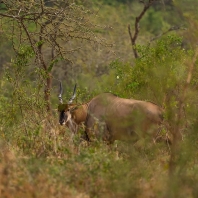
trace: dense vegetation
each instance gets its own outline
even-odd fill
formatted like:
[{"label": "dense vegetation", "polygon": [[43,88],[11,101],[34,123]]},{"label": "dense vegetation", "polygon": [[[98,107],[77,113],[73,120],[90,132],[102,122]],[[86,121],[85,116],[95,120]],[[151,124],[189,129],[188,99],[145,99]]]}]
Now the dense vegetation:
[{"label": "dense vegetation", "polygon": [[[0,4],[0,61],[0,192],[0,197],[132,197],[198,197],[198,191],[197,187],[198,179],[197,143],[198,139],[197,128],[198,124],[197,101],[198,74],[197,70],[198,48],[198,15],[196,11],[197,0],[190,0],[187,8],[184,0],[173,1],[169,0],[165,1],[110,0],[54,1],[12,1],[3,0]],[[77,96],[76,103],[86,102],[94,96],[102,92],[111,92],[121,97],[152,101],[165,109],[165,126],[161,132],[162,136],[169,135],[172,140],[172,145],[156,144],[141,141],[134,145],[118,141],[111,146],[102,141],[96,140],[89,145],[81,139],[82,128],[74,137],[68,129],[59,125],[57,108],[58,102],[58,86],[60,81],[64,82],[64,102],[70,98],[74,84],[77,83]],[[147,2],[153,2],[139,22],[140,28],[135,45],[131,45],[129,30],[129,24],[134,35],[136,17],[140,15]],[[134,58],[134,50],[138,53],[138,58]],[[178,139],[178,134],[182,134],[182,141]]]}]

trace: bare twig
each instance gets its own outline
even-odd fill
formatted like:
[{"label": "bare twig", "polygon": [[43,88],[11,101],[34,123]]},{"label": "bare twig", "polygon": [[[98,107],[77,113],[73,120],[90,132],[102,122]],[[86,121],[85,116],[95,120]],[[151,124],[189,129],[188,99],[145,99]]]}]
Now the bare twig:
[{"label": "bare twig", "polygon": [[146,3],[145,1],[141,1],[139,2],[144,4],[144,5],[143,9],[139,16],[137,18],[136,16],[135,23],[135,30],[133,35],[132,36],[131,29],[130,25],[128,25],[128,31],[130,38],[132,46],[132,48],[134,55],[135,58],[138,58],[138,54],[135,45],[136,47],[136,42],[139,32],[139,25],[140,21],[146,12],[154,2],[158,1],[156,0],[150,0]]},{"label": "bare twig", "polygon": [[167,31],[163,32],[157,36],[152,38],[150,41],[151,42],[158,39],[164,35],[172,31],[175,31],[183,29],[183,30],[186,29],[182,26],[174,26],[170,27]]}]

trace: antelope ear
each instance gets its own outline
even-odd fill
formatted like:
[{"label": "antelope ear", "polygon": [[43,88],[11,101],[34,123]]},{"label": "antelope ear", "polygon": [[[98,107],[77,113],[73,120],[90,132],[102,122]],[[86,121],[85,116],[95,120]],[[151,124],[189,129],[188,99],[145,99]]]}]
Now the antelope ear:
[{"label": "antelope ear", "polygon": [[68,105],[66,104],[59,104],[58,107],[58,111],[60,111],[60,112],[66,109],[67,109]]}]

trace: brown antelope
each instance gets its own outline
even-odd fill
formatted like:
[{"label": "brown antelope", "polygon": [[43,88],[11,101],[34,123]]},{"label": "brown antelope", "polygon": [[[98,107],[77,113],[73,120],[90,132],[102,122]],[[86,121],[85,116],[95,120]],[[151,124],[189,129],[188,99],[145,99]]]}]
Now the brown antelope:
[{"label": "brown antelope", "polygon": [[93,98],[89,103],[87,113],[87,117],[85,122],[86,130],[88,137],[95,135],[102,138],[108,140],[111,144],[115,140],[120,140],[131,141],[135,142],[143,137],[149,136],[154,138],[157,134],[157,130],[158,126],[162,124],[163,120],[163,109],[155,104],[150,102],[143,101],[131,99],[127,99],[121,98],[110,93],[103,93]]},{"label": "brown antelope", "polygon": [[75,85],[72,97],[70,99],[67,104],[63,104],[62,95],[62,83],[60,83],[60,88],[59,99],[60,103],[58,107],[58,111],[60,112],[59,117],[59,123],[62,125],[66,125],[74,134],[77,132],[78,128],[79,125],[85,122],[87,115],[87,105],[89,105],[85,103],[85,104],[78,105],[72,104],[72,103],[76,96],[76,85]]},{"label": "brown antelope", "polygon": [[163,119],[163,109],[157,105],[153,103],[139,100],[121,98],[110,93],[104,93],[100,94],[92,99],[88,103],[81,105],[77,105],[71,104],[76,95],[75,92],[76,86],[75,86],[73,95],[67,104],[62,104],[61,91],[59,97],[61,103],[58,108],[60,112],[60,124],[66,124],[72,132],[76,132],[79,124],[83,122],[85,123],[85,134],[88,141],[93,136],[100,137],[108,142],[112,143],[116,140],[125,140],[134,142],[145,136],[155,137],[158,126],[162,123]]}]

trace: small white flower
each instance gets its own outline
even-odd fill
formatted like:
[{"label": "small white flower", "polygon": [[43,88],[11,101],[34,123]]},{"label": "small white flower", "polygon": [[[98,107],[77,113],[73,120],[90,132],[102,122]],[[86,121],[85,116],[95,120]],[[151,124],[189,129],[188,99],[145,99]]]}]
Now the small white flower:
[{"label": "small white flower", "polygon": [[119,76],[115,77],[118,79],[119,79]]}]

